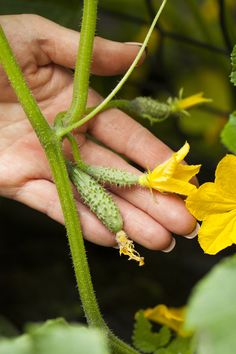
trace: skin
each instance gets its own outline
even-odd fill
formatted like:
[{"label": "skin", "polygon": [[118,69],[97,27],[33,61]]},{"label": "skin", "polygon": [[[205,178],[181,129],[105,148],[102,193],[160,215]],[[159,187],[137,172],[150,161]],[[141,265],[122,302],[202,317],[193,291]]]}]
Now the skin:
[{"label": "skin", "polygon": [[[45,116],[51,123],[58,112],[67,110],[71,102],[73,82],[73,75],[70,69],[74,68],[79,38],[79,33],[63,27],[36,15],[13,15],[9,16],[0,16],[0,22],[3,28],[31,89]],[[47,215],[60,223],[64,222],[57,193],[45,155],[21,107],[18,102],[0,65],[0,194],[5,197],[17,200]],[[114,152],[121,154],[142,167],[151,169],[171,156],[172,150],[143,127],[121,111],[112,109],[97,116],[75,134],[84,160],[90,164],[116,167],[140,173]],[[173,240],[172,233],[187,235],[195,228],[196,222],[186,209],[183,200],[177,196],[157,193],[153,196],[149,191],[140,188],[120,189],[108,187],[119,206],[124,220],[124,229],[133,240],[147,248],[155,250],[163,250],[169,247]],[[105,76],[121,74],[127,70],[139,50],[139,46],[123,43],[119,43],[96,37],[94,47],[92,69],[92,74]],[[107,246],[116,246],[115,238],[81,202],[77,195],[77,201],[84,237],[97,244]],[[102,99],[94,90],[89,91],[88,106],[95,105]],[[86,131],[104,145],[102,146],[86,138]],[[64,144],[66,152],[70,154],[68,144]]]}]

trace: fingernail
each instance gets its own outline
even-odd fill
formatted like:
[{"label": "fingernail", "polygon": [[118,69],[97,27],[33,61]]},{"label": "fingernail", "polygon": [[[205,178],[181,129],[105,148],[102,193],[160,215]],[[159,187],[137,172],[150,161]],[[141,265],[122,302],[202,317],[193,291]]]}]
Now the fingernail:
[{"label": "fingernail", "polygon": [[119,248],[118,244],[117,246],[113,246],[114,249],[119,249]]},{"label": "fingernail", "polygon": [[[148,48],[146,47],[145,46],[145,50],[142,56],[142,57],[139,62],[136,66],[140,66],[143,62],[143,61],[146,57],[148,52]],[[125,44],[135,46],[141,47],[143,43],[137,42],[125,42]]]},{"label": "fingernail", "polygon": [[189,234],[183,236],[188,239],[192,239],[196,237],[198,234],[198,232],[200,228],[200,224],[197,222],[195,229]]},{"label": "fingernail", "polygon": [[162,250],[162,252],[167,253],[171,252],[174,248],[176,244],[176,241],[173,237],[171,243],[166,249]]}]

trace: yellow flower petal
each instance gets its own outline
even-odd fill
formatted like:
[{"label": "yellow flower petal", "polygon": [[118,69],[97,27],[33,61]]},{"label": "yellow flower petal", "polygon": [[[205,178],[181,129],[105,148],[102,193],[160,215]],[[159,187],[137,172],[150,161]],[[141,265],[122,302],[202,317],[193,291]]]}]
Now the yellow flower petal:
[{"label": "yellow flower petal", "polygon": [[168,192],[175,193],[183,195],[188,195],[197,188],[188,182],[195,174],[199,172],[200,165],[190,166],[182,164],[183,160],[189,151],[189,144],[186,142],[182,148],[171,156],[168,160],[161,164],[157,166],[154,170],[144,174],[139,178],[139,185],[143,186],[157,190],[161,192]]},{"label": "yellow flower petal", "polygon": [[159,182],[155,185],[154,183],[152,186],[152,188],[161,192],[165,192],[174,193],[186,196],[190,195],[190,194],[196,190],[196,186],[188,182],[172,178],[168,179],[168,182]]},{"label": "yellow flower petal", "polygon": [[236,242],[236,210],[232,210],[231,212],[211,215],[204,220],[202,225],[199,231],[199,242],[204,252],[208,254],[215,255],[215,254]]},{"label": "yellow flower petal", "polygon": [[201,166],[202,165],[187,165],[179,164],[176,168],[176,169],[174,173],[174,178],[176,179],[180,179],[185,181],[189,181],[192,177],[199,173]]},{"label": "yellow flower petal", "polygon": [[172,155],[174,156],[177,163],[179,163],[184,160],[184,159],[188,153],[190,149],[190,147],[188,143],[189,142],[185,142],[185,143],[182,148]]},{"label": "yellow flower petal", "polygon": [[205,253],[211,254],[215,254],[236,242],[236,156],[232,155],[226,155],[219,163],[216,170],[216,174],[215,183],[205,183],[196,191],[189,196],[186,201],[186,205],[190,212],[198,219],[204,221],[199,231],[199,242]]},{"label": "yellow flower petal", "polygon": [[217,167],[216,172],[216,177],[215,182],[217,186],[221,189],[225,196],[226,196],[231,199],[234,194],[234,199],[236,202],[236,156],[231,154],[228,154],[220,161]]},{"label": "yellow flower petal", "polygon": [[144,316],[150,320],[151,320],[160,324],[165,325],[177,332],[178,334],[184,336],[188,334],[182,330],[182,327],[184,323],[185,317],[185,309],[184,307],[180,308],[168,308],[167,306],[163,305],[159,305],[151,309],[148,309],[144,311]]},{"label": "yellow flower petal", "polygon": [[225,196],[215,183],[208,182],[199,187],[196,191],[190,194],[186,200],[186,205],[189,210],[193,216],[199,220],[204,220],[210,215],[224,213],[236,209],[236,195],[231,195],[230,198],[225,197]]},{"label": "yellow flower petal", "polygon": [[155,167],[153,171],[149,171],[149,178],[150,176],[152,180],[162,179],[165,179],[172,176],[176,168],[176,161],[175,154],[173,154],[168,160],[161,164]]},{"label": "yellow flower petal", "polygon": [[200,104],[208,102],[212,102],[212,100],[207,98],[203,97],[203,93],[201,92],[202,93],[198,93],[183,99],[176,99],[174,103],[175,109],[175,111],[180,111],[188,109]]}]

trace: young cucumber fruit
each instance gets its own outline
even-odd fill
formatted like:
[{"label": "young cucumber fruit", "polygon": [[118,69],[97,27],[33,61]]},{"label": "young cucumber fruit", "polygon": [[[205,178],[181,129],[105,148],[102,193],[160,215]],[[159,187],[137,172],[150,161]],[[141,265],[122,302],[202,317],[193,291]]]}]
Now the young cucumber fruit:
[{"label": "young cucumber fruit", "polygon": [[90,165],[83,164],[83,170],[99,182],[103,184],[107,183],[117,185],[115,186],[123,187],[127,187],[133,185],[137,185],[139,180],[139,176],[129,172],[120,170],[115,168],[105,167],[90,166]]},{"label": "young cucumber fruit", "polygon": [[76,187],[84,203],[96,214],[98,218],[110,231],[116,235],[116,239],[119,249],[120,255],[123,254],[128,256],[130,260],[134,260],[138,262],[141,267],[144,263],[144,258],[140,256],[134,247],[133,241],[128,238],[126,234],[123,230],[123,220],[119,210],[116,204],[109,193],[92,177],[77,167],[70,163],[68,163],[68,168],[70,176],[72,181]]},{"label": "young cucumber fruit", "polygon": [[116,233],[122,230],[123,226],[123,222],[122,217],[118,208],[111,196],[95,179],[83,171],[72,165],[69,165],[69,170],[70,176],[72,181],[76,187],[84,203],[96,214],[99,219],[111,232]]}]

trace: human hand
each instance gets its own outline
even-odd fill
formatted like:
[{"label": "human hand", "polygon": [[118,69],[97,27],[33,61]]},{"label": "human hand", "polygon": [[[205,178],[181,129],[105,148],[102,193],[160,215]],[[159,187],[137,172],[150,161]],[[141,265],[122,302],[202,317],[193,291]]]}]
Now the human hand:
[{"label": "human hand", "polygon": [[[35,15],[18,15],[14,16],[0,16],[0,21],[31,89],[45,116],[51,122],[58,112],[67,110],[71,100],[73,85],[73,75],[70,69],[74,68],[76,58],[79,33],[65,28],[45,19]],[[63,223],[63,217],[56,189],[44,152],[21,107],[1,67],[0,68],[0,127],[1,131],[0,140],[0,194],[6,197],[14,199],[42,212],[59,222]],[[167,159],[173,153],[166,145],[156,138],[146,129],[122,112],[115,109],[102,112],[78,131],[77,138],[82,157],[90,164],[116,167],[136,173],[138,171],[119,156],[109,149],[123,155],[140,166],[152,168]],[[175,195],[166,195],[158,193],[155,200],[150,192],[141,188],[123,189],[111,187],[110,191],[120,208],[124,221],[124,228],[130,238],[148,248],[156,250],[173,249],[174,243],[171,232],[181,235],[189,234],[196,227],[196,222],[186,209],[182,199]],[[115,75],[126,71],[139,50],[138,46],[114,42],[99,38],[95,38],[92,72],[98,75]],[[100,245],[112,246],[116,244],[115,238],[85,206],[78,198],[77,204],[85,238]],[[102,98],[92,90],[90,90],[88,106],[92,106],[100,102]],[[88,133],[104,144],[104,147],[86,138],[85,133]]]}]

